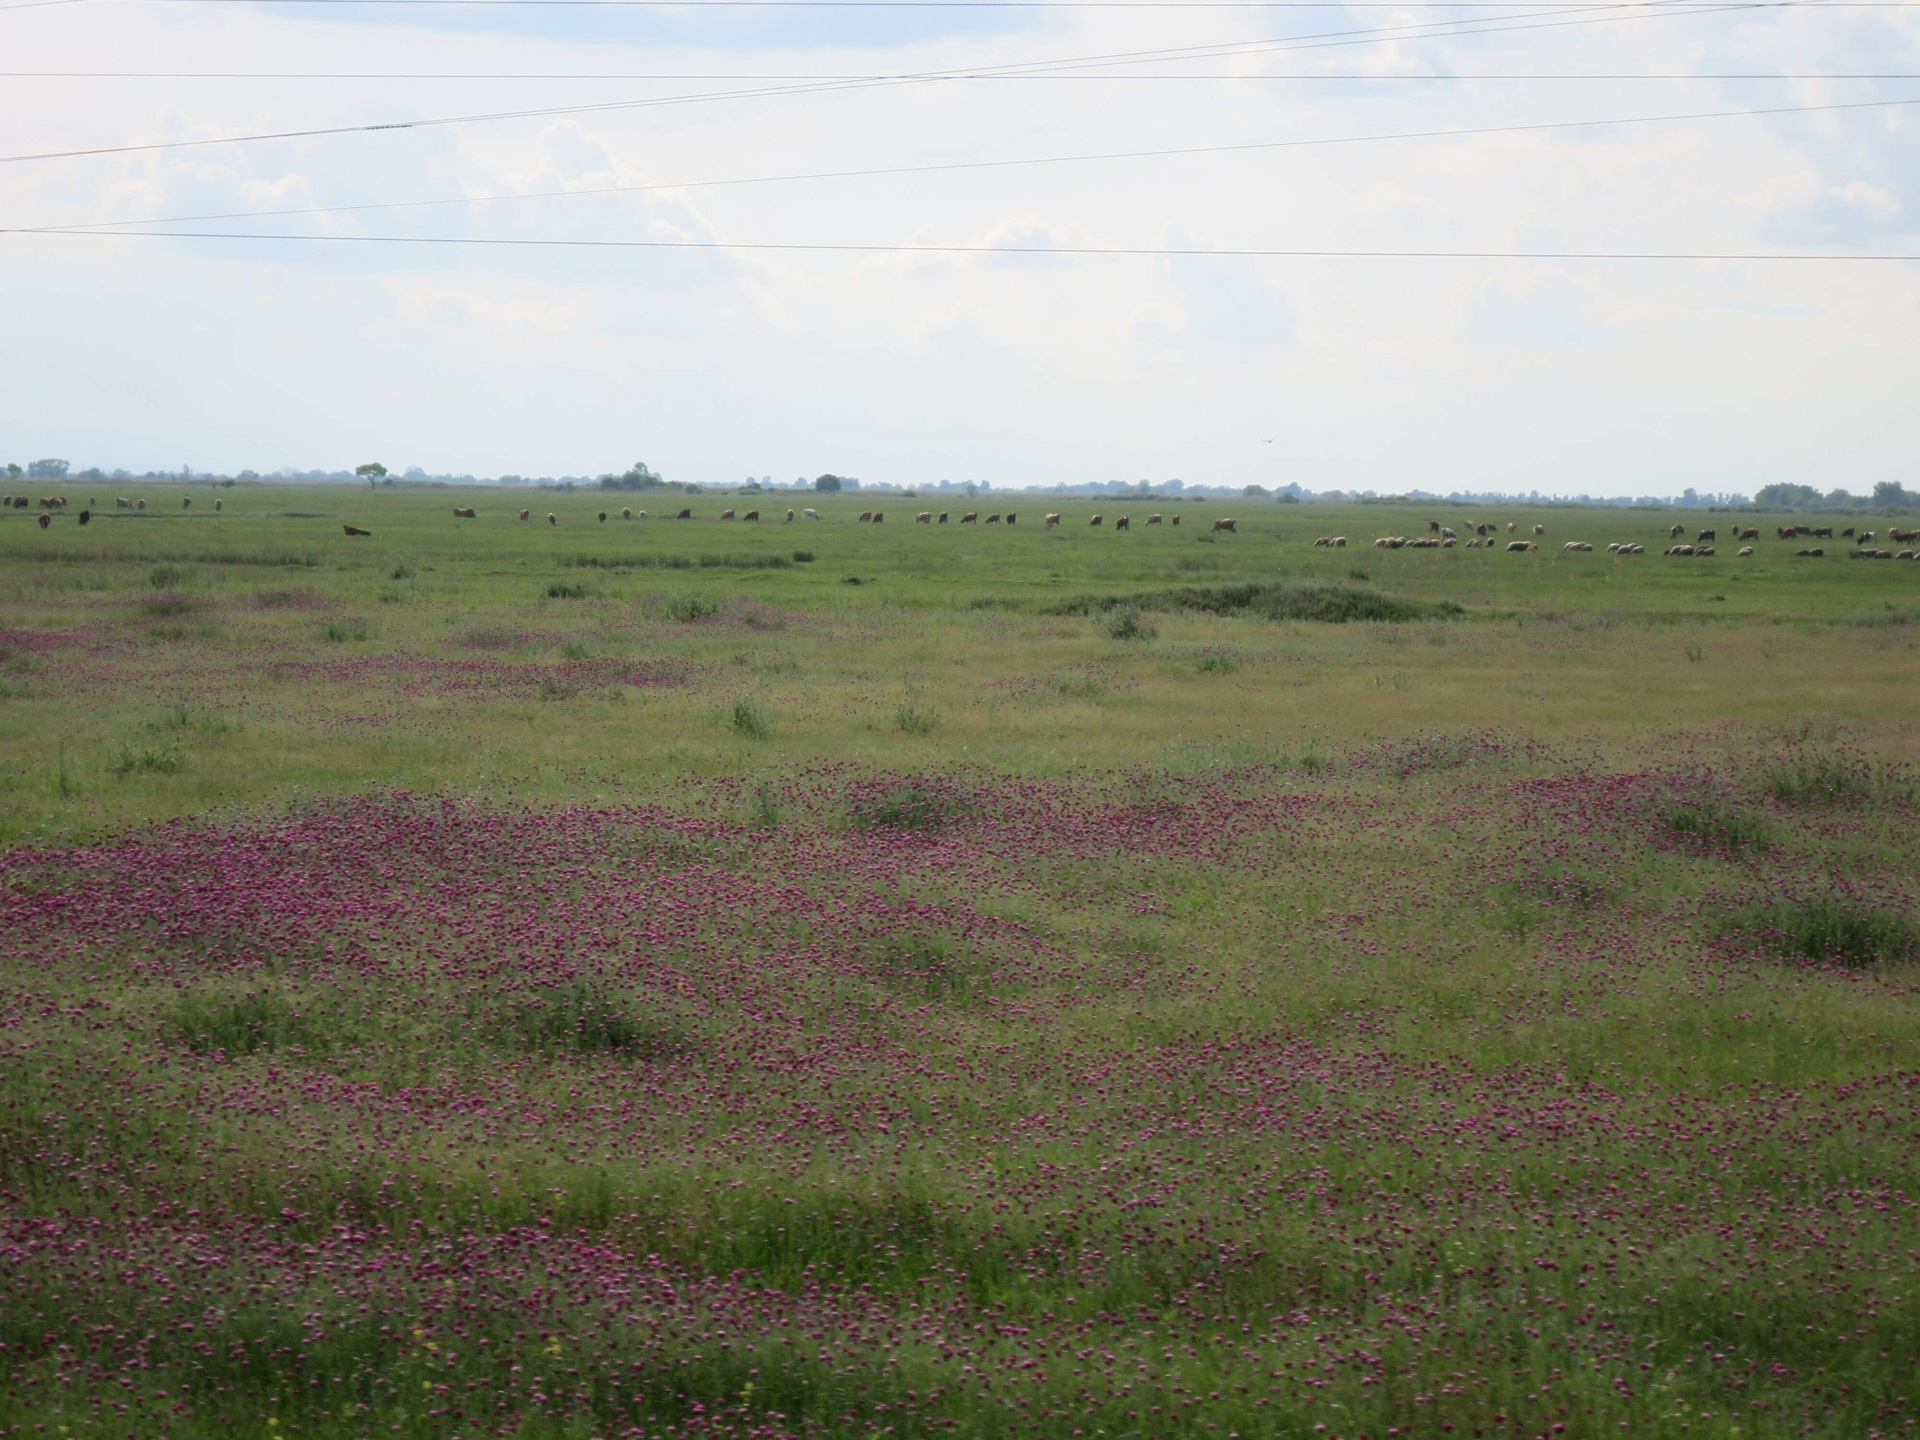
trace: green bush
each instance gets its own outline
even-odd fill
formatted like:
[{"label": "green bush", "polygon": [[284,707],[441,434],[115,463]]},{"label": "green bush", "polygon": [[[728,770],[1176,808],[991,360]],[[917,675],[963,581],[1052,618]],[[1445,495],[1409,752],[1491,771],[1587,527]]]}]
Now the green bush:
[{"label": "green bush", "polygon": [[1668,801],[1663,807],[1661,817],[1668,829],[1677,836],[1709,849],[1735,851],[1765,849],[1770,843],[1770,829],[1761,817],[1737,810],[1710,799]]},{"label": "green bush", "polygon": [[234,995],[188,991],[164,1013],[164,1026],[174,1039],[196,1052],[244,1055],[296,1045],[318,1049],[321,1039],[318,1027],[285,997],[269,989]]},{"label": "green bush", "polygon": [[758,702],[749,697],[742,697],[733,702],[730,715],[731,728],[738,734],[753,739],[765,739],[771,734],[771,725],[768,717]]},{"label": "green bush", "polygon": [[1735,927],[1756,935],[1770,949],[1784,958],[1840,965],[1852,969],[1866,969],[1882,963],[1911,960],[1920,952],[1920,931],[1907,915],[1842,896],[1828,896],[1809,901],[1751,908],[1736,916]]}]

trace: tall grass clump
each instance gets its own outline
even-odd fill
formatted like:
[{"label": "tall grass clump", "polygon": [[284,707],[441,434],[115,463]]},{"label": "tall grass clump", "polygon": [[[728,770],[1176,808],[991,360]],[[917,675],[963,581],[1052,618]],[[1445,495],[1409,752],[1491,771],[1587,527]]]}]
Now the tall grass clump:
[{"label": "tall grass clump", "polygon": [[1782,958],[1834,965],[1857,970],[1914,959],[1920,952],[1920,928],[1905,914],[1842,895],[1827,895],[1810,900],[1751,907],[1736,915],[1732,928],[1756,937],[1768,949]]},{"label": "tall grass clump", "polygon": [[900,703],[895,709],[895,724],[897,729],[904,733],[914,735],[928,735],[938,726],[938,712],[910,701]]},{"label": "tall grass clump", "polygon": [[742,697],[735,700],[731,707],[729,721],[732,729],[738,734],[751,739],[765,739],[773,732],[770,719],[762,706],[751,697]]},{"label": "tall grass clump", "polygon": [[1735,852],[1764,850],[1771,844],[1771,829],[1762,818],[1710,798],[1670,799],[1660,809],[1660,819],[1675,837],[1706,849]]},{"label": "tall grass clump", "polygon": [[971,807],[967,798],[951,786],[935,779],[894,782],[876,782],[858,787],[848,797],[849,816],[856,828],[864,830],[891,829],[927,834],[938,832],[964,816]]},{"label": "tall grass clump", "polygon": [[1118,640],[1151,640],[1158,635],[1157,627],[1144,618],[1137,607],[1129,606],[1113,612],[1107,616],[1102,625],[1103,632],[1110,638]]},{"label": "tall grass clump", "polygon": [[1832,750],[1798,750],[1764,770],[1761,780],[1763,790],[1781,803],[1805,806],[1851,806],[1865,803],[1874,797],[1880,785],[1873,767],[1866,761]]},{"label": "tall grass clump", "polygon": [[189,990],[163,1012],[163,1028],[173,1040],[196,1052],[244,1055],[292,1047],[317,1048],[321,1039],[319,1027],[284,996],[272,990],[256,990],[236,995]]},{"label": "tall grass clump", "polygon": [[577,982],[550,989],[512,1007],[504,1016],[502,1036],[516,1048],[547,1055],[615,1055],[643,1059],[660,1058],[686,1049],[686,1034],[674,1023],[639,1016],[600,986],[589,982]]}]

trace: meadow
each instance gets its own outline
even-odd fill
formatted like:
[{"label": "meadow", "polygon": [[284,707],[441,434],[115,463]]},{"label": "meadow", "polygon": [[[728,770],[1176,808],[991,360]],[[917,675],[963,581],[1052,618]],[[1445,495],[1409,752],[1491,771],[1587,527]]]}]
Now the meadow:
[{"label": "meadow", "polygon": [[[1796,555],[1772,530],[1741,560],[1723,514],[1714,557],[1662,557],[1674,511],[809,497],[822,521],[784,523],[785,496],[95,485],[92,521],[0,514],[0,1431],[45,1435],[290,1436],[1894,1436],[1919,1422],[1920,850],[1920,563]],[[1547,526],[1540,552],[1373,549],[1429,520]],[[999,508],[1018,525],[913,525],[914,511]]]}]

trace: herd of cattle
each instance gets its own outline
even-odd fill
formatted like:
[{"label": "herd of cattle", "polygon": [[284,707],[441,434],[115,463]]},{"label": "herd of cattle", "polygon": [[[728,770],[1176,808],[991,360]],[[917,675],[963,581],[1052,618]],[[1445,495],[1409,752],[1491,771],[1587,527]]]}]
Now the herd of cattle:
[{"label": "herd of cattle", "polygon": [[[1917,560],[1920,551],[1879,549],[1877,531],[1825,526],[1784,525],[1775,527],[1778,540],[1841,539],[1854,541],[1853,558]],[[1372,543],[1382,550],[1452,548],[1463,545],[1455,529],[1430,519],[1425,536],[1381,536]],[[1692,543],[1684,541],[1686,527],[1675,523],[1668,532],[1671,543],[1660,553],[1670,557],[1710,557],[1716,554],[1717,529],[1701,529]],[[1544,523],[1531,526],[1531,537],[1516,537],[1517,523],[1505,522],[1503,547],[1510,553],[1536,553],[1547,533]],[[1503,540],[1502,528],[1493,522],[1461,527],[1469,533],[1462,548],[1495,549]],[[1017,524],[1017,512],[961,512],[958,524]],[[1753,556],[1760,534],[1759,527],[1735,527],[1731,533],[1741,558]],[[40,496],[38,522],[43,529],[69,505],[65,496]],[[1887,528],[1886,539],[1895,545],[1920,543],[1920,529]],[[718,517],[723,521],[759,522],[761,510],[726,508]],[[31,508],[36,498],[24,495],[0,495],[0,510]],[[1143,525],[1180,527],[1182,516],[1153,513],[1143,516]],[[1645,545],[1615,541],[1605,547],[1608,554],[1644,555]],[[913,517],[916,524],[948,524],[950,512],[919,511]],[[822,520],[818,510],[786,508],[784,522]],[[115,509],[145,512],[148,501],[144,498],[115,497]],[[1589,542],[1571,539],[1561,545],[1561,554],[1592,553],[1595,547]],[[1346,536],[1319,536],[1312,543],[1317,548],[1347,548]],[[1236,519],[1224,517],[1212,521],[1211,533],[1237,533]],[[648,511],[623,507],[617,514],[622,521],[649,519]],[[858,514],[859,523],[884,524],[884,511],[868,510]],[[1132,517],[1123,513],[1113,517],[1112,529],[1123,532],[1132,528]],[[77,512],[78,523],[87,525],[98,502],[89,496],[88,507]],[[478,519],[476,507],[455,506],[452,514],[459,519]],[[1823,557],[1824,546],[1796,548],[1795,557]],[[342,527],[346,536],[371,536],[371,530],[347,523]],[[1050,529],[1063,523],[1060,513],[1050,512],[1043,516],[1043,526]],[[1094,529],[1107,523],[1104,513],[1094,513],[1086,523]],[[693,520],[692,507],[679,507],[673,518]],[[543,517],[550,526],[559,526],[559,515],[550,511]],[[531,508],[520,508],[517,518],[524,523],[532,518]],[[596,522],[606,524],[611,514],[600,510]],[[182,498],[182,509],[192,508],[191,496]],[[224,503],[216,497],[211,508],[220,512]]]}]

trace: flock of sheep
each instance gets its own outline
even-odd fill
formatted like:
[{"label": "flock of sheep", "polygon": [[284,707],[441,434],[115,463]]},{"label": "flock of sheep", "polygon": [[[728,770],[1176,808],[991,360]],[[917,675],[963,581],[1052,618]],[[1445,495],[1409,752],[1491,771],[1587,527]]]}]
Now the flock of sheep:
[{"label": "flock of sheep", "polygon": [[[1375,538],[1373,545],[1380,549],[1423,548],[1453,548],[1460,543],[1454,529],[1429,519],[1429,534],[1420,537],[1388,536]],[[1682,542],[1686,527],[1675,523],[1668,532],[1672,543],[1660,553],[1669,557],[1710,557],[1716,555],[1717,529],[1702,529],[1693,543]],[[1893,551],[1875,548],[1876,532],[1868,529],[1857,534],[1854,526],[1842,529],[1839,537],[1855,540],[1854,558],[1916,560],[1920,554],[1912,549]],[[1494,548],[1500,538],[1498,525],[1478,523],[1463,548]],[[1781,526],[1775,531],[1782,541],[1801,537],[1834,538],[1834,527]],[[1547,532],[1543,523],[1532,526],[1532,539],[1510,538],[1504,546],[1509,553],[1536,552]],[[1611,542],[1605,547],[1609,554],[1634,555],[1645,553],[1646,546],[1630,542]],[[1888,528],[1887,538],[1896,543],[1920,541],[1920,529]],[[1593,553],[1593,544],[1572,539],[1561,546],[1561,554]],[[1345,536],[1320,536],[1313,543],[1316,548],[1346,548]],[[1734,541],[1758,541],[1760,531],[1757,527],[1734,529]],[[1796,549],[1795,557],[1822,557],[1825,552],[1820,546]],[[1755,555],[1755,546],[1744,543],[1736,553],[1741,559]],[[1510,537],[1519,527],[1508,521],[1504,529]]]}]

